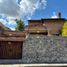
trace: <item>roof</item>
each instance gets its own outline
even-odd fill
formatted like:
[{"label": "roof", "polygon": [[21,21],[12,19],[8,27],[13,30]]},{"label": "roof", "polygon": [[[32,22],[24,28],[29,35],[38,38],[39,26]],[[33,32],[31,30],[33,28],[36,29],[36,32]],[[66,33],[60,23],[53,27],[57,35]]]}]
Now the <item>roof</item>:
[{"label": "roof", "polygon": [[44,20],[67,20],[64,18],[47,18],[45,19],[41,19]]},{"label": "roof", "polygon": [[38,22],[36,21],[40,22],[42,20],[27,20],[30,22],[35,21]]},{"label": "roof", "polygon": [[22,32],[14,31],[4,31],[3,34],[3,36],[8,37],[25,37],[26,36],[26,32]]},{"label": "roof", "polygon": [[46,19],[36,20],[27,20],[30,22],[38,22],[36,21],[41,22],[42,20],[47,21],[55,21],[53,20],[62,21],[62,20],[65,21],[67,20],[64,18],[44,18]]},{"label": "roof", "polygon": [[12,30],[10,29],[9,28],[5,26],[0,22],[0,28],[3,30]]},{"label": "roof", "polygon": [[0,37],[0,41],[14,41],[18,42],[19,41],[24,41],[26,39],[22,37]]},{"label": "roof", "polygon": [[17,41],[15,42],[22,41],[23,42],[26,38],[26,32],[22,32],[10,31],[3,31],[2,35],[0,37],[0,41]]}]

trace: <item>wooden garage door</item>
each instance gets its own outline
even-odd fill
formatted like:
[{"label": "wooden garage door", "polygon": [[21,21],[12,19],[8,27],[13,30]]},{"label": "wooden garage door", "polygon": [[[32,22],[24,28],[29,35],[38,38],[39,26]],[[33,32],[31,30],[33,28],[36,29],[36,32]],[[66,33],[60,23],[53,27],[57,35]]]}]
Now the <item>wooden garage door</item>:
[{"label": "wooden garage door", "polygon": [[20,42],[0,42],[0,59],[18,59],[22,58],[22,43]]}]

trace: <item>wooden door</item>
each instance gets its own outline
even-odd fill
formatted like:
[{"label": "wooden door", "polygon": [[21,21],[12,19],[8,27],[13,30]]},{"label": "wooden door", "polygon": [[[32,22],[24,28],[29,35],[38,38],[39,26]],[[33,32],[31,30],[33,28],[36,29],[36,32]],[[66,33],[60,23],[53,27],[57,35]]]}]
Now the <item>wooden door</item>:
[{"label": "wooden door", "polygon": [[0,42],[0,59],[18,59],[22,58],[22,42]]}]

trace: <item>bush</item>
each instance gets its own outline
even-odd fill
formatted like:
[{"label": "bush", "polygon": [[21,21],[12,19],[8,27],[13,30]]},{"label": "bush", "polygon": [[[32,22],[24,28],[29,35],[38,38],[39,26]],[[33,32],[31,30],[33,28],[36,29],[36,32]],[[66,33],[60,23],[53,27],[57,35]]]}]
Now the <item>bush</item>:
[{"label": "bush", "polygon": [[16,24],[17,23],[16,29],[15,27],[16,31],[24,31],[25,26],[23,21],[20,19],[21,20],[17,20]]},{"label": "bush", "polygon": [[64,24],[64,25],[62,29],[62,36],[67,36],[67,20]]}]

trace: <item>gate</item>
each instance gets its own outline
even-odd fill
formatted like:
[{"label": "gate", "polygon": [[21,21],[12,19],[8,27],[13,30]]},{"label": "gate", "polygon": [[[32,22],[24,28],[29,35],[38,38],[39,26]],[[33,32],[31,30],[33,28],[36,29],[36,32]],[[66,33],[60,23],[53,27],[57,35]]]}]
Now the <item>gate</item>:
[{"label": "gate", "polygon": [[13,42],[5,41],[1,41],[0,44],[0,59],[18,59],[22,58],[22,42]]},{"label": "gate", "polygon": [[3,31],[1,35],[0,36],[0,59],[21,59],[22,57],[22,50],[23,42],[24,42],[26,38],[26,34],[28,34],[26,32],[22,32],[12,31]]}]

